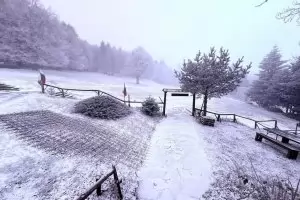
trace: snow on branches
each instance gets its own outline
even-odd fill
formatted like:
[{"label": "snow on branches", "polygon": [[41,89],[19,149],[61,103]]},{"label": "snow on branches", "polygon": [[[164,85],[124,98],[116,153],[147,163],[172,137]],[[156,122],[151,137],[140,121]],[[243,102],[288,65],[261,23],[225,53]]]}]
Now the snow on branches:
[{"label": "snow on branches", "polygon": [[208,54],[203,54],[200,52],[198,52],[194,60],[189,60],[183,64],[181,71],[175,71],[175,74],[179,81],[182,89],[185,91],[197,94],[204,95],[204,110],[206,110],[207,99],[214,97],[220,97],[229,93],[236,89],[236,88],[241,82],[241,81],[246,75],[251,67],[251,62],[249,65],[243,66],[243,58],[239,58],[235,63],[230,64],[230,60],[229,51],[224,49],[225,48],[220,48],[218,56],[215,49],[213,46]]}]

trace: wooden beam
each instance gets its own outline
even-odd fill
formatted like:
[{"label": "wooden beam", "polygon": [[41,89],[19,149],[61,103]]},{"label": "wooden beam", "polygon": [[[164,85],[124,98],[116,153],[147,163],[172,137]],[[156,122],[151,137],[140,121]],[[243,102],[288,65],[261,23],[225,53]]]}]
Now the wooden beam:
[{"label": "wooden beam", "polygon": [[189,96],[189,94],[187,93],[172,93],[171,96]]}]

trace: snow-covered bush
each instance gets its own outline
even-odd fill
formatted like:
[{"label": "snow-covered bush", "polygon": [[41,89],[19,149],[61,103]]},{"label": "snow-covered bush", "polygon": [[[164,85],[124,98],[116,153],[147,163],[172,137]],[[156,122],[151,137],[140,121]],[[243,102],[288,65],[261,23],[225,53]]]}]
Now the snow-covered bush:
[{"label": "snow-covered bush", "polygon": [[289,179],[285,179],[277,177],[263,177],[259,176],[251,162],[252,168],[250,169],[244,166],[239,166],[236,162],[235,166],[230,168],[230,171],[219,170],[216,174],[215,180],[212,184],[210,189],[204,193],[202,197],[206,200],[225,199],[233,199],[266,200],[273,200],[277,199],[284,200],[295,200],[299,199],[300,195],[300,179],[296,180],[293,184]]},{"label": "snow-covered bush", "polygon": [[148,97],[142,104],[142,112],[145,114],[150,116],[154,116],[158,114],[160,110],[158,103],[156,102],[154,98],[150,97]]},{"label": "snow-covered bush", "polygon": [[106,96],[99,96],[95,97],[89,98],[79,102],[75,105],[75,113],[80,113],[90,117],[104,119],[116,119],[128,116],[130,113],[131,115],[131,109],[124,104],[110,97]]}]

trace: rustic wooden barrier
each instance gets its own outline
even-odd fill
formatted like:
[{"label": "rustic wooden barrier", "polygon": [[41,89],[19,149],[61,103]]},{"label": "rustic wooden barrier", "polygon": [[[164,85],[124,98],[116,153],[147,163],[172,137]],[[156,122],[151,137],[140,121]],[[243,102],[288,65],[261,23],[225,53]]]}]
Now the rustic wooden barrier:
[{"label": "rustic wooden barrier", "polygon": [[113,175],[114,179],[114,181],[117,187],[118,193],[120,199],[123,199],[123,197],[120,184],[122,181],[123,180],[119,180],[115,166],[112,166],[112,171],[106,175],[101,179],[100,180],[96,179],[96,184],[89,189],[84,193],[79,196],[76,200],[83,200],[87,199],[96,189],[96,193],[98,197],[99,196],[102,194],[101,187],[104,182],[111,176]]},{"label": "rustic wooden barrier", "polygon": [[[236,114],[226,113],[219,113],[208,111],[206,111],[207,113],[212,114],[215,116],[217,121],[221,122],[222,118],[222,116],[229,117],[227,116],[232,117],[233,122],[237,122],[237,118],[241,118],[249,120],[254,122],[254,128],[256,129],[261,127],[265,128],[269,128],[261,123],[266,122],[274,122],[274,128],[278,128],[278,124],[277,120],[260,120],[260,121],[252,119],[252,118],[241,116]],[[198,115],[202,115],[200,114],[204,111],[201,109],[196,108],[195,110],[197,114]]]},{"label": "rustic wooden barrier", "polygon": [[[48,87],[57,89],[61,92],[59,92],[59,96],[62,96],[64,98],[69,96],[68,91],[72,91],[87,92],[94,92],[99,96],[103,95],[103,94],[115,99],[123,103],[136,104],[141,104],[144,102],[140,101],[134,101],[136,100],[130,101],[125,101],[121,99],[110,94],[100,90],[88,89],[80,89],[68,88],[64,88],[56,86],[55,86],[48,84],[44,84],[45,87],[46,85],[45,90]],[[164,102],[160,101],[162,102],[156,102],[159,104],[164,104]]]}]

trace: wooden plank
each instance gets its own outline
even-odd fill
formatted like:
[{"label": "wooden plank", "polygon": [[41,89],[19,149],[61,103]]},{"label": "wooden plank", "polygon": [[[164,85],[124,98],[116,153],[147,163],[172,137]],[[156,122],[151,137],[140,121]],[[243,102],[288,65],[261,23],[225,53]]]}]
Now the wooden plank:
[{"label": "wooden plank", "polygon": [[292,150],[297,151],[299,152],[300,150],[300,148],[297,148],[292,146],[287,143],[284,143],[277,140],[265,134],[261,133],[256,133],[259,135],[263,138],[264,138],[273,143],[278,145],[279,146],[283,147],[283,148]]},{"label": "wooden plank", "polygon": [[98,188],[102,185],[100,184],[104,184],[102,183],[107,180],[110,176],[114,174],[114,170],[113,170],[97,182],[96,183],[96,184],[89,189],[84,193],[77,198],[76,200],[84,200]]},{"label": "wooden plank", "polygon": [[271,128],[264,128],[267,132],[275,134],[280,136],[284,138],[287,138],[292,141],[296,143],[300,144],[300,137],[297,136],[284,131],[279,129]]},{"label": "wooden plank", "polygon": [[187,93],[172,93],[171,96],[189,96],[189,94]]}]

